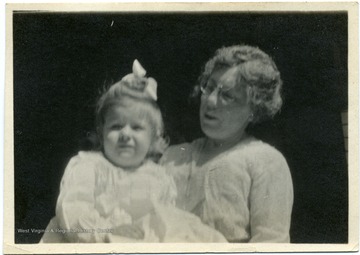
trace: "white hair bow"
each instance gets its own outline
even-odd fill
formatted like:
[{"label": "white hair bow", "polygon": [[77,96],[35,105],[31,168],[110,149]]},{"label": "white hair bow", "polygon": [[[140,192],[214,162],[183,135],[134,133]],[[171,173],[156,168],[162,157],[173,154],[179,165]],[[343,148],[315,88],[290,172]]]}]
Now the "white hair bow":
[{"label": "white hair bow", "polygon": [[[137,59],[135,59],[133,63],[132,72],[133,73],[129,74],[122,78],[122,80],[128,82],[129,84],[133,84],[134,78],[139,78],[143,80],[145,80],[146,83],[144,88],[143,88],[145,93],[146,92],[152,99],[156,101],[157,99],[157,84],[156,80],[151,77],[147,78],[145,77],[146,73],[146,71],[141,65]],[[137,87],[136,85],[137,89],[140,89]]]}]

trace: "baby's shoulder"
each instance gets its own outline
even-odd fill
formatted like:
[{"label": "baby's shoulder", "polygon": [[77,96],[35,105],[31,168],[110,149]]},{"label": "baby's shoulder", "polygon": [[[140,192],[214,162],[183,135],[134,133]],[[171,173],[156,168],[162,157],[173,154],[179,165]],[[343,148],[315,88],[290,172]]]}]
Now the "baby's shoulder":
[{"label": "baby's shoulder", "polygon": [[80,159],[87,160],[98,160],[103,159],[103,155],[102,152],[98,151],[79,151],[77,155],[74,157],[79,157]]},{"label": "baby's shoulder", "polygon": [[156,182],[167,182],[167,181],[170,177],[165,167],[162,166],[150,160],[146,162],[141,166],[134,172],[133,177],[140,176],[147,176],[148,180],[156,180]]},{"label": "baby's shoulder", "polygon": [[106,168],[109,164],[107,160],[106,160],[101,152],[97,151],[79,151],[76,155],[71,158],[67,166],[67,170],[75,170],[79,171],[82,169],[89,171],[93,170],[94,171],[99,168]]},{"label": "baby's shoulder", "polygon": [[157,163],[153,162],[155,161],[150,160],[146,160],[138,169],[138,171],[162,171],[163,167]]},{"label": "baby's shoulder", "polygon": [[100,151],[79,151],[78,154],[77,154],[70,159],[70,163],[73,162],[79,164],[85,163],[90,164],[98,163],[99,162],[103,162],[106,160],[103,155]]},{"label": "baby's shoulder", "polygon": [[83,179],[85,178],[90,179],[96,176],[100,169],[102,169],[101,165],[104,166],[106,159],[103,157],[101,152],[89,151],[81,151],[70,159],[64,171],[63,178],[66,181],[73,180],[78,178]]}]

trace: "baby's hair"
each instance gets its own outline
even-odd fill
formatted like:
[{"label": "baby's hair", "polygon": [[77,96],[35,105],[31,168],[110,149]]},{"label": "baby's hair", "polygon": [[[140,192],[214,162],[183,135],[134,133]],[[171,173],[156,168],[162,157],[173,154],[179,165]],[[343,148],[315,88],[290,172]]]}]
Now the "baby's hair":
[{"label": "baby's hair", "polygon": [[279,72],[273,60],[268,55],[258,48],[256,47],[245,45],[234,45],[236,46],[225,47],[218,49],[213,57],[205,65],[204,71],[199,78],[199,84],[196,85],[193,91],[192,97],[197,97],[200,93],[200,87],[206,85],[207,82],[214,70],[226,67],[237,67],[238,75],[236,83],[248,88],[248,99],[254,115],[252,122],[255,123],[272,117],[281,109],[282,103],[281,93],[282,83]]},{"label": "baby's hair", "polygon": [[164,125],[160,109],[155,100],[148,95],[144,90],[146,83],[146,78],[137,77],[135,84],[129,84],[129,81],[122,80],[114,84],[102,94],[97,103],[95,115],[96,116],[95,123],[99,142],[95,149],[102,150],[102,134],[106,115],[111,108],[116,106],[131,107],[137,109],[141,117],[148,121],[151,126],[152,136],[152,142],[147,157],[155,161],[157,161],[159,157],[166,149],[169,143],[164,137]]}]

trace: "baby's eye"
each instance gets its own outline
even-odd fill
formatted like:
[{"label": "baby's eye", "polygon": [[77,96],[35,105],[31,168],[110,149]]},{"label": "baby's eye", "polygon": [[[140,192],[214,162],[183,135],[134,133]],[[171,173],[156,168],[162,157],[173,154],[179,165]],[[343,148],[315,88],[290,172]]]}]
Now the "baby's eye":
[{"label": "baby's eye", "polygon": [[141,125],[134,125],[132,126],[133,130],[138,131],[143,130],[143,126]]},{"label": "baby's eye", "polygon": [[123,126],[119,124],[114,124],[110,126],[110,129],[113,130],[118,130],[122,129]]}]

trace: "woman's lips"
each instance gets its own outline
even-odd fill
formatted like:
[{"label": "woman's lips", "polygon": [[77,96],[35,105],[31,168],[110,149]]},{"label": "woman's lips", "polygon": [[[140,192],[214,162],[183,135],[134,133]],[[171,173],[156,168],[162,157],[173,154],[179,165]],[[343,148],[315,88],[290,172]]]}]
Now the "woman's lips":
[{"label": "woman's lips", "polygon": [[204,116],[206,120],[217,120],[218,119],[215,115],[207,113],[205,113]]}]

